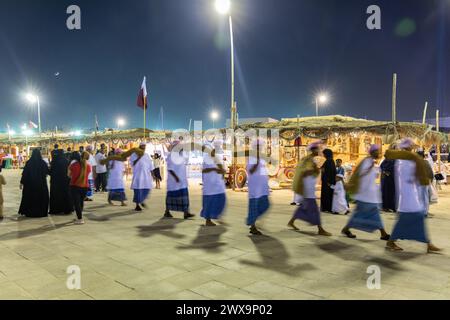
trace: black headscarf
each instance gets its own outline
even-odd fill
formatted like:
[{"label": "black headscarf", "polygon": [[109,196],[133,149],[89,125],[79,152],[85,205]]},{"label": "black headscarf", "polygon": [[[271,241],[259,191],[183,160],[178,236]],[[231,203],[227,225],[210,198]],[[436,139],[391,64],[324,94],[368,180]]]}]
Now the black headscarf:
[{"label": "black headscarf", "polygon": [[333,186],[336,182],[336,166],[335,162],[333,158],[333,154],[332,150],[328,149],[324,149],[326,150],[323,150],[323,154],[326,159],[326,160],[322,167],[322,180],[323,184],[325,182]]},{"label": "black headscarf", "polygon": [[48,175],[49,171],[47,163],[42,159],[41,153],[39,149],[34,149],[30,158],[27,162],[23,170],[21,183],[25,185],[25,184],[42,183],[46,183],[46,176]]},{"label": "black headscarf", "polygon": [[51,163],[51,175],[52,179],[60,179],[64,180],[68,179],[67,174],[67,173],[69,162],[65,156],[63,150],[54,150],[53,155],[53,157]]}]

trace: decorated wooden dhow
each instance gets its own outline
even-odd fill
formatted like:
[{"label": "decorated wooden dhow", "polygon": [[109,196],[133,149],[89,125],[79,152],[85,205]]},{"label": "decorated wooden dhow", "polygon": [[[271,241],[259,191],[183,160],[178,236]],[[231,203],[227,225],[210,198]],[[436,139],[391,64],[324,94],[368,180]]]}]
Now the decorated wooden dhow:
[{"label": "decorated wooden dhow", "polygon": [[[448,135],[432,130],[432,126],[424,124],[409,122],[400,122],[376,121],[336,115],[335,116],[286,118],[278,122],[264,123],[257,123],[242,125],[237,128],[244,132],[255,130],[259,133],[263,132],[269,142],[266,159],[276,159],[276,167],[271,170],[271,187],[290,187],[294,176],[296,164],[307,154],[307,145],[313,141],[322,140],[334,153],[336,159],[342,159],[345,165],[353,168],[363,157],[367,156],[367,152],[371,144],[380,144],[385,151],[392,144],[404,137],[411,137],[426,150],[440,146],[442,150],[448,148]],[[247,173],[245,169],[248,158],[248,153],[235,153],[234,168],[230,174],[230,183],[240,189],[245,185],[247,178]]]}]

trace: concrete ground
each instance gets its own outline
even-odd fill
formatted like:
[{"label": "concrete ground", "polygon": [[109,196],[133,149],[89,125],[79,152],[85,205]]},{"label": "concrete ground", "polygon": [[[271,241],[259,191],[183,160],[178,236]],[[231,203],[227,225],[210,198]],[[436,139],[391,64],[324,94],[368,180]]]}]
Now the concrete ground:
[{"label": "concrete ground", "polygon": [[[211,228],[202,227],[203,222],[199,217],[191,221],[184,221],[181,214],[176,214],[176,220],[161,220],[164,207],[165,190],[153,190],[146,212],[135,214],[132,204],[125,208],[106,205],[106,194],[96,194],[94,202],[87,203],[85,215],[86,224],[78,227],[72,224],[74,216],[52,217],[34,220],[28,219],[17,221],[17,213],[21,194],[19,190],[19,171],[3,171],[8,183],[4,190],[6,218],[0,225],[0,299],[177,299],[182,300],[207,299],[450,299],[450,240],[450,187],[445,187],[440,194],[440,203],[431,208],[434,217],[427,222],[433,242],[446,250],[441,254],[425,254],[425,245],[408,241],[399,242],[406,252],[394,253],[386,251],[379,235],[356,232],[358,240],[348,239],[338,234],[349,217],[323,214],[324,227],[335,235],[329,238],[317,236],[315,228],[299,223],[301,232],[291,231],[285,227],[295,207],[290,206],[291,195],[290,191],[274,191],[271,196],[272,208],[260,224],[266,236],[250,237],[245,222],[247,207],[247,193],[229,191],[225,219],[228,225]],[[81,273],[81,290],[69,290],[67,284],[69,266],[79,266]],[[367,287],[368,269],[373,266],[379,267],[381,272],[381,289],[371,289]],[[201,187],[193,183],[191,189],[191,212],[198,214],[201,208]],[[396,217],[392,214],[383,214],[387,230],[391,230]]]}]

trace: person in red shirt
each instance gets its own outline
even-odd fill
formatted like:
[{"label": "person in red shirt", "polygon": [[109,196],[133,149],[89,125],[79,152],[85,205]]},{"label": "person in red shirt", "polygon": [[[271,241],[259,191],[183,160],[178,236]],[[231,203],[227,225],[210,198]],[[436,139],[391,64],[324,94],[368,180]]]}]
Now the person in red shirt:
[{"label": "person in red shirt", "polygon": [[89,153],[85,152],[81,154],[77,152],[72,152],[72,160],[74,160],[70,166],[68,172],[68,176],[71,178],[70,185],[71,194],[77,216],[75,223],[79,225],[84,224],[82,214],[84,206],[84,201],[87,192],[89,188],[88,177],[92,169],[87,161],[89,158]]}]

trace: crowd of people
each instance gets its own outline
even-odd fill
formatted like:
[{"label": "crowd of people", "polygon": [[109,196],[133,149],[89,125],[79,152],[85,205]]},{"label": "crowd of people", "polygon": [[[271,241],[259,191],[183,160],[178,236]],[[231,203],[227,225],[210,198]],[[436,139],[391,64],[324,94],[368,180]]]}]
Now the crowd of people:
[{"label": "crowd of people", "polygon": [[[345,170],[342,166],[342,162],[339,158],[335,164],[332,151],[328,149],[323,150],[323,154],[326,160],[320,169],[314,160],[320,153],[320,143],[316,143],[309,146],[310,155],[304,158],[298,166],[293,188],[295,195],[293,205],[299,206],[294,215],[287,225],[298,231],[295,220],[303,220],[312,225],[317,226],[319,235],[330,236],[331,234],[323,229],[320,215],[321,211],[334,214],[349,213],[349,201],[351,197],[356,204],[353,214],[340,233],[355,240],[356,235],[352,233],[352,229],[368,232],[380,231],[380,240],[387,241],[387,249],[395,251],[404,250],[397,245],[397,240],[414,240],[426,243],[428,252],[435,252],[441,250],[431,243],[426,231],[425,220],[429,213],[429,205],[437,195],[435,191],[436,176],[422,149],[415,145],[412,139],[406,138],[391,147],[385,154],[385,158],[379,168],[376,164],[381,157],[381,146],[375,144],[370,147],[368,157],[362,160],[352,173],[347,183],[345,177]],[[398,216],[392,234],[388,234],[382,221],[380,208],[386,211],[397,212]],[[315,191],[316,181],[320,174],[322,182],[321,199],[321,209],[317,206]],[[381,186],[376,182],[381,170]]]},{"label": "crowd of people", "polygon": [[[295,196],[293,204],[298,206],[287,227],[299,230],[295,223],[300,220],[317,227],[319,236],[333,236],[323,226],[321,212],[336,214],[350,214],[350,200],[356,203],[353,213],[341,233],[349,238],[356,238],[353,229],[371,233],[379,230],[381,240],[386,241],[386,248],[395,251],[401,251],[396,240],[415,240],[427,244],[428,252],[441,251],[430,242],[425,225],[430,203],[436,195],[436,176],[424,152],[412,140],[407,137],[387,150],[380,166],[376,165],[381,156],[381,145],[371,145],[367,157],[362,160],[350,175],[340,159],[334,160],[332,151],[324,147],[321,140],[308,145],[308,155],[298,164],[293,185]],[[190,211],[189,188],[187,173],[188,156],[181,138],[169,144],[165,155],[157,153],[151,156],[146,152],[146,143],[141,143],[139,147],[126,151],[115,149],[108,153],[104,143],[95,155],[92,146],[82,147],[77,151],[62,151],[56,144],[52,154],[50,166],[43,160],[39,149],[35,149],[24,168],[20,183],[22,194],[19,214],[28,217],[44,217],[49,214],[56,215],[76,213],[75,224],[84,224],[83,216],[84,202],[93,200],[93,192],[108,192],[107,203],[119,202],[124,207],[127,201],[124,182],[125,164],[128,160],[133,172],[131,186],[136,211],[140,212],[147,207],[147,201],[155,182],[156,188],[160,188],[161,176],[161,161],[165,159],[167,167],[167,185],[165,218],[173,218],[173,212],[181,212],[185,220],[195,217]],[[203,155],[202,178],[203,191],[201,216],[208,227],[216,226],[215,222],[224,223],[221,219],[226,206],[226,187],[224,179],[227,167],[223,160],[222,141],[201,144]],[[251,145],[252,152],[247,162],[248,182],[248,209],[247,224],[252,235],[262,235],[256,223],[270,208],[269,176],[265,161],[261,155],[266,142],[258,137]],[[391,235],[385,230],[380,210],[397,212],[398,218]],[[317,202],[316,191],[319,175],[321,180],[320,208]],[[317,160],[321,154],[326,160],[320,168]],[[0,188],[6,183],[0,173]],[[47,184],[47,175],[50,175],[50,193]],[[3,202],[0,191],[0,217]],[[381,185],[377,184],[377,178],[381,173]]]}]

